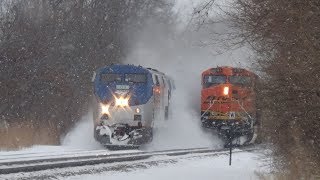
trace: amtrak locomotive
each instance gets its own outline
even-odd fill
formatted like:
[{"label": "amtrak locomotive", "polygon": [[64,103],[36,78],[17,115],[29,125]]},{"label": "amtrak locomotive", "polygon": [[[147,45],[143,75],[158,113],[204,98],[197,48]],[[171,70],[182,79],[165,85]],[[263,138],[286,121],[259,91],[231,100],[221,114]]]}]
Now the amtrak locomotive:
[{"label": "amtrak locomotive", "polygon": [[110,65],[97,70],[93,78],[95,99],[94,97],[94,136],[97,141],[106,146],[123,146],[131,145],[138,146],[150,142],[153,136],[153,130],[159,120],[160,121],[164,122],[168,119],[171,94],[173,87],[173,83],[171,79],[163,73],[151,68],[145,68],[141,66],[129,65]]}]

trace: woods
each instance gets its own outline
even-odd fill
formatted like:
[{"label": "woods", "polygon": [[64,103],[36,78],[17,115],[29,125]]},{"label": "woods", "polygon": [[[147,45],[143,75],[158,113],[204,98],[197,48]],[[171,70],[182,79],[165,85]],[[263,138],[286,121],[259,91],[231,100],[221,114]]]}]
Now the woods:
[{"label": "woods", "polygon": [[138,31],[149,18],[166,16],[170,4],[159,1],[140,0],[136,1],[100,0],[78,0],[74,1],[60,0],[37,0],[25,1],[21,0],[13,1],[7,0],[0,3],[0,93],[0,119],[3,129],[20,124],[21,132],[25,126],[30,126],[35,131],[45,128],[49,131],[54,131],[56,141],[52,143],[59,143],[60,136],[69,130],[88,108],[92,91],[90,81],[94,70],[99,67],[120,62],[124,59],[128,50],[126,45],[130,39],[127,34]]},{"label": "woods", "polygon": [[317,174],[320,163],[319,148],[320,150],[320,98],[319,94],[320,88],[320,80],[319,82],[320,71],[320,4],[318,0],[292,1],[286,0],[282,1],[272,0],[237,0],[234,4],[234,12],[230,16],[234,26],[242,32],[236,35],[239,40],[248,44],[254,49],[257,60],[257,68],[261,72],[262,82],[260,92],[260,96],[262,111],[262,121],[264,132],[269,142],[274,143],[276,159],[279,167],[287,167],[290,173],[290,179],[298,179],[304,177],[309,180],[311,174]]}]

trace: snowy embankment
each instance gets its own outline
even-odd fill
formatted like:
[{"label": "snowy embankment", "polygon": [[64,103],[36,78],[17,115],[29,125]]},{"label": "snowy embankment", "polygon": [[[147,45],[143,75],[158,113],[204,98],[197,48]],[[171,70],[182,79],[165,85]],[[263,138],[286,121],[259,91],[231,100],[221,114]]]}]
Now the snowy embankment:
[{"label": "snowy embankment", "polygon": [[108,178],[109,179],[126,180],[130,178],[130,180],[152,179],[153,180],[174,179],[193,180],[197,179],[206,180],[218,179],[229,180],[237,180],[241,179],[246,180],[251,180],[258,179],[257,173],[262,173],[268,171],[265,165],[262,161],[260,154],[253,153],[247,152],[242,153],[234,154],[232,167],[228,165],[228,155],[223,155],[211,157],[211,156],[206,157],[181,159],[174,161],[170,163],[161,163],[156,166],[150,164],[145,166],[148,168],[141,168],[123,169],[123,171],[113,171],[105,172],[98,174],[94,174],[81,175],[64,179],[73,180],[100,180]]},{"label": "snowy embankment", "polygon": [[[148,158],[138,159],[134,160],[130,158],[124,161],[117,161],[106,163],[64,168],[58,168],[39,171],[20,173],[16,173],[4,175],[0,175],[0,179],[70,179],[74,180],[87,179],[122,179],[145,179],[149,178],[157,180],[167,178],[171,179],[175,178],[190,179],[202,178],[203,179],[247,179],[257,179],[256,173],[265,173],[269,171],[268,162],[269,158],[268,151],[254,148],[246,148],[242,150],[234,150],[232,166],[228,165],[229,160],[228,151],[216,151],[208,152],[204,151],[201,153],[195,150],[195,153],[183,154],[168,154],[160,152],[155,152],[155,155]],[[117,157],[122,155],[114,155]],[[245,149],[250,150],[249,152]]]}]

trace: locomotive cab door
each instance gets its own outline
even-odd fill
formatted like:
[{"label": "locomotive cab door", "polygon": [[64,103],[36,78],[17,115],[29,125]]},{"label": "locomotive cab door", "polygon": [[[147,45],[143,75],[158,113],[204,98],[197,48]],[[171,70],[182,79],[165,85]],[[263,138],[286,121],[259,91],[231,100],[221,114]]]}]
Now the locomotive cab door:
[{"label": "locomotive cab door", "polygon": [[169,116],[169,91],[170,85],[169,85],[167,80],[163,75],[162,79],[164,88],[163,86],[163,95],[164,107],[163,105],[164,111],[164,116],[165,120],[168,120]]},{"label": "locomotive cab door", "polygon": [[164,98],[164,92],[165,90],[162,78],[162,75],[158,74],[154,74],[154,113],[154,123],[155,127],[163,127],[165,123],[164,121],[165,117]]},{"label": "locomotive cab door", "polygon": [[158,118],[159,111],[161,103],[161,99],[160,94],[161,89],[159,79],[157,75],[155,73],[153,76],[154,87],[153,88],[153,117],[154,120]]}]

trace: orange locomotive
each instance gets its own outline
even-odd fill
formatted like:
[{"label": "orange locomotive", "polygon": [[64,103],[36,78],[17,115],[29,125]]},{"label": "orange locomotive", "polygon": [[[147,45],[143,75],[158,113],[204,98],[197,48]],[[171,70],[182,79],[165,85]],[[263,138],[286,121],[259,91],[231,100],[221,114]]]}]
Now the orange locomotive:
[{"label": "orange locomotive", "polygon": [[256,97],[255,89],[254,87],[257,80],[257,75],[247,70],[240,68],[236,68],[224,66],[225,67],[210,68],[202,73],[201,109],[201,119],[203,127],[215,129],[221,134],[229,136],[231,132],[233,137],[248,136],[246,143],[251,143],[256,139],[257,122]]}]

